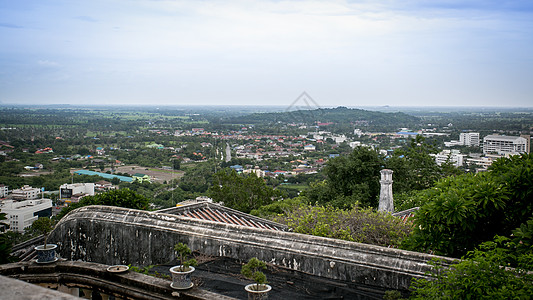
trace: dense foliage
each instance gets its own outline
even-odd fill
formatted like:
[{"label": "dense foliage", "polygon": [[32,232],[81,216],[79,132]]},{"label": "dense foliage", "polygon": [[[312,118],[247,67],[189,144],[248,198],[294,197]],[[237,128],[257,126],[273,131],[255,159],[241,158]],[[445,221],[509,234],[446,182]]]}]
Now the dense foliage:
[{"label": "dense foliage", "polygon": [[[533,250],[530,245],[526,248],[520,241],[516,242],[504,237],[496,236],[493,241],[485,242],[473,251],[469,252],[465,259],[449,268],[439,265],[438,261],[434,263],[434,270],[429,274],[431,279],[415,279],[412,284],[413,293],[412,299],[530,299],[533,294]],[[533,220],[531,226],[533,230]]]},{"label": "dense foliage", "polygon": [[429,188],[439,179],[446,176],[456,174],[445,174],[442,168],[436,164],[435,159],[430,155],[438,152],[435,146],[426,142],[424,137],[417,135],[414,139],[410,139],[407,147],[396,150],[393,155],[387,158],[384,164],[388,168],[394,170],[393,179],[394,177],[393,192],[400,193],[416,190],[421,190]]},{"label": "dense foliage", "polygon": [[0,213],[0,264],[8,263],[12,261],[11,255],[11,251],[13,243],[6,232],[3,232],[9,228],[9,226],[2,222],[7,220],[6,214],[4,213]]},{"label": "dense foliage", "polygon": [[373,129],[396,129],[403,126],[411,126],[418,123],[419,119],[401,112],[387,113],[357,109],[352,109],[344,107],[338,107],[336,108],[321,108],[313,110],[303,110],[287,112],[263,113],[257,113],[230,119],[226,122],[231,123],[256,124],[297,123],[301,123],[311,125],[315,125],[317,121],[324,122],[331,122],[341,124],[350,124],[356,121],[360,124]]},{"label": "dense foliage", "polygon": [[320,193],[313,189],[307,194],[311,201],[321,204],[325,204],[331,201],[333,206],[346,208],[358,202],[365,206],[377,207],[380,188],[380,171],[382,168],[383,159],[375,150],[365,147],[356,147],[350,155],[346,156],[342,156],[329,160],[324,172],[327,177],[327,186],[329,194],[325,197]]},{"label": "dense foliage", "polygon": [[482,242],[490,240],[497,234],[505,236],[510,234],[511,230],[526,222],[533,213],[533,203],[532,198],[533,183],[532,178],[533,154],[522,154],[524,155],[501,159],[494,163],[489,172],[477,174],[465,174],[460,176],[442,179],[432,188],[417,194],[423,204],[416,216],[414,233],[404,244],[405,248],[420,251],[433,251],[438,254],[459,257]]},{"label": "dense foliage", "polygon": [[449,172],[445,172],[443,168],[437,165],[434,159],[430,154],[435,152],[434,147],[426,143],[424,137],[419,136],[411,140],[409,146],[396,152],[393,156],[387,157],[382,156],[376,150],[366,147],[356,147],[348,156],[340,156],[329,160],[324,171],[326,180],[313,183],[305,194],[311,203],[315,203],[323,205],[327,204],[340,208],[348,208],[358,201],[362,206],[377,207],[380,189],[380,171],[385,168],[392,169],[394,181],[393,188],[395,195],[415,190],[421,190],[429,188],[439,179],[449,175],[457,174],[458,169],[453,167],[448,168]]},{"label": "dense foliage", "polygon": [[244,176],[237,174],[234,170],[224,169],[214,174],[214,181],[208,192],[209,196],[216,202],[223,202],[225,206],[244,212],[248,213],[252,210],[271,203],[282,198],[283,194],[279,191],[267,186],[262,178],[258,177],[253,173]]},{"label": "dense foliage", "polygon": [[92,196],[87,196],[82,198],[78,203],[74,203],[67,207],[62,210],[55,218],[58,220],[60,219],[68,213],[73,210],[84,206],[93,205],[101,205],[116,206],[135,209],[140,209],[144,210],[148,209],[149,205],[149,200],[145,197],[129,189],[125,188],[125,189],[114,190]]},{"label": "dense foliage", "polygon": [[313,235],[384,246],[398,245],[411,231],[412,225],[403,223],[400,219],[391,216],[390,214],[377,212],[370,208],[365,209],[361,208],[356,205],[353,208],[345,210],[331,207],[332,206],[310,206],[300,205],[291,211],[275,218],[276,221],[288,225],[294,232]]}]

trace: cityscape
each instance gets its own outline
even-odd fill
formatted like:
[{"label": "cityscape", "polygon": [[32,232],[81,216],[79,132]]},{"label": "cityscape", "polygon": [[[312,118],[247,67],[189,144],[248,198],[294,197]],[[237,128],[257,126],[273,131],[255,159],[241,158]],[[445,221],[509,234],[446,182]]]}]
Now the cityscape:
[{"label": "cityscape", "polygon": [[370,299],[530,299],[533,294],[533,157],[530,146],[533,129],[533,5],[525,1],[325,1],[269,0],[253,1],[112,0],[76,1],[0,0],[0,173],[0,299]]}]

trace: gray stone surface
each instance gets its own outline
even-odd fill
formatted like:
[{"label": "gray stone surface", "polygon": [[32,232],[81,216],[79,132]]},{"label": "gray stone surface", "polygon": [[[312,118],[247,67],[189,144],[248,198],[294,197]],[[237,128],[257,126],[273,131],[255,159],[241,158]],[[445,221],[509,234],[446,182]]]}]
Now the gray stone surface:
[{"label": "gray stone surface", "polygon": [[4,300],[11,300],[15,299],[20,300],[39,300],[52,299],[63,300],[80,299],[80,298],[64,293],[55,290],[49,289],[32,284],[19,280],[0,275],[0,299]]},{"label": "gray stone surface", "polygon": [[167,214],[114,207],[98,206],[89,206],[73,211],[62,219],[50,236],[50,241],[59,245],[61,256],[67,259],[97,262],[105,264],[122,264],[145,265],[165,263],[175,258],[173,245],[179,242],[187,243],[191,249],[213,256],[224,256],[244,260],[255,257],[270,263],[314,275],[337,280],[342,280],[393,289],[407,290],[413,277],[422,277],[432,266],[427,262],[434,258],[440,258],[445,265],[455,261],[448,258],[358,243],[287,232],[266,230],[179,217]]},{"label": "gray stone surface", "polygon": [[107,271],[108,265],[87,262],[73,261],[59,261],[51,264],[38,264],[34,262],[23,262],[0,265],[0,276],[8,276],[12,278],[4,277],[0,278],[0,284],[4,287],[4,278],[9,284],[9,291],[4,293],[5,288],[0,293],[0,299],[79,299],[51,289],[43,288],[35,284],[44,284],[55,288],[64,287],[81,288],[99,293],[118,296],[128,299],[149,300],[162,299],[193,299],[216,300],[227,300],[236,299],[198,288],[177,292],[169,286],[171,281],[130,271],[122,273],[112,273]]}]

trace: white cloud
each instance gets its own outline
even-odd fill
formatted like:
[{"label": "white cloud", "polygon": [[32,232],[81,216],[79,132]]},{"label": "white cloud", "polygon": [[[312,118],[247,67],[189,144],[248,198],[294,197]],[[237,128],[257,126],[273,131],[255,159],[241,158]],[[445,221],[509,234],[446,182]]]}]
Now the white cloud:
[{"label": "white cloud", "polygon": [[48,60],[40,60],[36,62],[39,66],[48,67],[57,67],[60,65],[57,62]]}]

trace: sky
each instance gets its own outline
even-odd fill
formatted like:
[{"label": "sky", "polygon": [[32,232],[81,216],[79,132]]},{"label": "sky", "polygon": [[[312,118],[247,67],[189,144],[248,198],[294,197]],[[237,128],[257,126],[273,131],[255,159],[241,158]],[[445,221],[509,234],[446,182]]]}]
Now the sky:
[{"label": "sky", "polygon": [[291,105],[305,90],[319,106],[480,106],[533,107],[533,1],[479,0],[328,1],[282,0],[252,1],[212,0],[0,0],[0,104],[142,105]]}]

